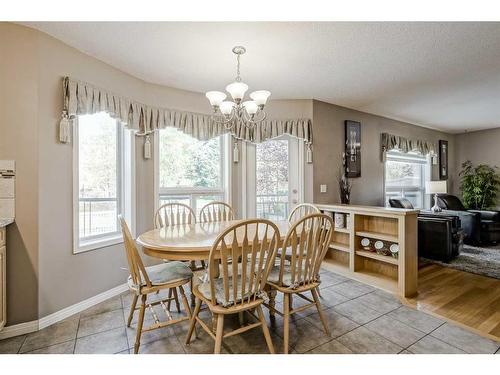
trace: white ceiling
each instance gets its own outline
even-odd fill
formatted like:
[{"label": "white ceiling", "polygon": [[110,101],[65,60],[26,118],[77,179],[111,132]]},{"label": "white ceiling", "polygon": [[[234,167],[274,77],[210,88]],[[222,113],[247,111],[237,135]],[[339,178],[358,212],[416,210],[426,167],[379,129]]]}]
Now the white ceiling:
[{"label": "white ceiling", "polygon": [[160,22],[154,23],[136,22],[106,23],[92,22],[36,22],[23,24],[43,31],[84,52],[148,82],[194,91],[222,90],[235,77],[235,61],[231,50],[234,45],[245,45],[248,53],[242,57],[242,78],[252,89],[270,89],[273,98],[306,99],[312,98],[359,110],[454,133],[496,127],[500,127],[500,23],[337,23],[298,22],[290,23],[208,23]]}]

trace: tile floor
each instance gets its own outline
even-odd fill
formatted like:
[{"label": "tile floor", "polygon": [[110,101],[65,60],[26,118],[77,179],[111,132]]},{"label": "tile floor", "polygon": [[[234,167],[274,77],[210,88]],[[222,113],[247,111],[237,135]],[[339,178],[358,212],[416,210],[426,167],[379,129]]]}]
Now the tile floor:
[{"label": "tile floor", "polygon": [[[479,336],[427,314],[402,305],[394,296],[361,283],[327,271],[322,271],[322,302],[331,332],[330,336],[324,334],[317,312],[311,308],[293,316],[290,326],[290,345],[292,353],[336,354],[353,353],[400,353],[404,354],[443,353],[500,353],[500,343]],[[124,325],[131,299],[129,293],[125,293],[37,332],[0,341],[0,353],[112,353],[129,354],[135,339],[135,318],[130,329]],[[141,342],[140,353],[213,353],[213,340],[199,328],[199,337],[188,346],[184,344],[188,324],[182,324],[145,333]],[[255,329],[224,340],[223,353],[268,353],[261,330]],[[271,318],[265,309],[274,345],[278,352],[282,352],[282,319],[278,316]],[[227,327],[237,326],[238,319],[228,319]],[[145,324],[152,323],[152,316],[147,312]],[[205,310],[201,315],[209,322],[211,317]],[[298,305],[305,302],[298,297],[293,302]],[[279,295],[277,305],[281,308]]]}]

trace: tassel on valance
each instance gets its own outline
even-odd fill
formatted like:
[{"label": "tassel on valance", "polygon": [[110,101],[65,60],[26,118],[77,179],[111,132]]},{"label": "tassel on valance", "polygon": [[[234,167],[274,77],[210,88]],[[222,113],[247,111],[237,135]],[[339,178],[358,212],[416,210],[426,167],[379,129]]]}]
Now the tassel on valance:
[{"label": "tassel on valance", "polygon": [[65,76],[63,80],[64,111],[70,119],[80,115],[104,112],[117,119],[126,127],[135,131],[139,135],[147,135],[159,129],[167,127],[174,127],[199,140],[207,140],[230,132],[234,138],[249,142],[258,143],[286,134],[301,139],[308,145],[312,145],[312,123],[310,119],[266,120],[249,129],[243,124],[236,121],[230,131],[223,125],[213,121],[211,115],[180,111],[150,106],[140,103],[86,83]]},{"label": "tassel on valance", "polygon": [[63,111],[61,121],[60,119],[59,128],[59,141],[62,143],[69,143],[70,141],[71,123],[68,115],[66,111]]}]

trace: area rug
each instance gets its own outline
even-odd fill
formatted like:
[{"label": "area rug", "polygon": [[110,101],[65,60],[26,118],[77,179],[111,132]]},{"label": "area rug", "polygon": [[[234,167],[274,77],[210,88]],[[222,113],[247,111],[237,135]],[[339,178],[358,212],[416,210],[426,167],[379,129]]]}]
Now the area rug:
[{"label": "area rug", "polygon": [[464,245],[462,252],[455,258],[448,263],[424,258],[421,258],[421,263],[432,263],[459,270],[500,279],[500,245],[493,247],[479,247]]}]

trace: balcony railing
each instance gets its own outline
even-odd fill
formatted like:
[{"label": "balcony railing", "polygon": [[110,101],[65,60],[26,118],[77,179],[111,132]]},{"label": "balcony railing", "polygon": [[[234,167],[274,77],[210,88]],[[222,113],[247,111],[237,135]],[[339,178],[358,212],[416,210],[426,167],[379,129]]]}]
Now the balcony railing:
[{"label": "balcony railing", "polygon": [[288,215],[289,207],[289,199],[288,194],[273,194],[259,195],[259,193],[256,197],[256,212],[258,217],[262,218],[266,218],[272,220],[286,220]]},{"label": "balcony railing", "polygon": [[118,212],[118,198],[79,198],[79,230],[80,238],[85,238],[103,235],[103,234],[117,232],[118,228],[117,218]]}]

